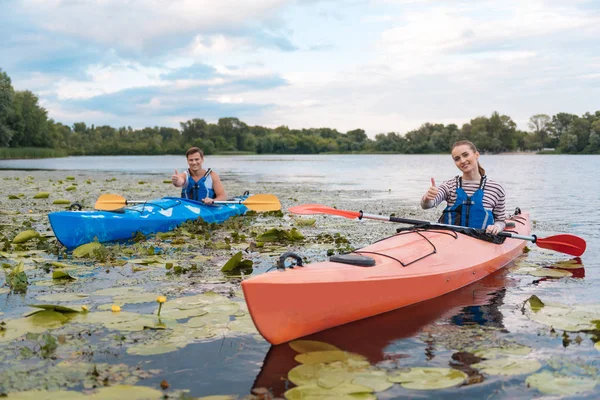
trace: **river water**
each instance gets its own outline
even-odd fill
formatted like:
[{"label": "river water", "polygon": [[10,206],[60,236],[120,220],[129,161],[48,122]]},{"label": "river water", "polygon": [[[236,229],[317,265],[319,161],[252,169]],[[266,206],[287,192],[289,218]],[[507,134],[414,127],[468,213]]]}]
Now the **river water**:
[{"label": "river water", "polygon": [[[598,351],[594,349],[590,337],[583,333],[581,344],[565,346],[562,338],[540,333],[540,328],[524,322],[519,312],[523,300],[533,295],[567,304],[600,304],[600,211],[600,174],[594,172],[600,164],[600,156],[536,155],[482,155],[480,160],[489,177],[501,183],[506,189],[508,211],[518,207],[530,211],[534,225],[533,233],[541,237],[565,233],[577,235],[587,240],[587,252],[578,260],[585,268],[576,277],[556,279],[514,276],[505,271],[445,297],[317,334],[314,338],[366,356],[372,362],[387,366],[410,358],[410,364],[446,366],[452,353],[419,338],[430,326],[442,323],[461,325],[467,321],[485,326],[502,327],[508,336],[518,338],[537,352],[553,359],[571,359],[578,368],[597,368]],[[389,214],[399,209],[410,213],[409,218],[436,219],[438,210],[421,211],[418,206],[419,197],[428,189],[432,177],[441,182],[459,174],[449,155],[266,155],[262,156],[207,156],[204,163],[219,173],[226,186],[245,186],[254,194],[280,187],[279,195],[285,208],[300,199],[304,202],[354,205],[365,212]],[[218,394],[247,395],[253,387],[268,387],[278,396],[291,384],[282,378],[295,365],[294,354],[287,345],[273,346],[254,337],[187,346],[184,350],[150,358],[153,365],[172,366],[164,377],[174,386],[187,389],[195,396]],[[117,156],[113,157],[74,157],[34,160],[0,160],[1,175],[5,177],[22,176],[45,171],[112,176],[163,176],[166,180],[175,169],[183,170],[186,165],[184,156]],[[454,398],[458,396],[477,398],[532,398],[541,394],[527,389],[524,376],[493,377],[481,384],[437,391],[408,391],[395,388],[378,394],[378,398]],[[533,250],[528,257],[534,261],[551,258],[550,263],[569,260],[569,256],[539,252],[535,245],[528,245]],[[572,398],[600,398],[600,382],[597,388]],[[379,238],[366,236],[362,245]],[[486,294],[482,297],[474,296],[475,292]]]}]

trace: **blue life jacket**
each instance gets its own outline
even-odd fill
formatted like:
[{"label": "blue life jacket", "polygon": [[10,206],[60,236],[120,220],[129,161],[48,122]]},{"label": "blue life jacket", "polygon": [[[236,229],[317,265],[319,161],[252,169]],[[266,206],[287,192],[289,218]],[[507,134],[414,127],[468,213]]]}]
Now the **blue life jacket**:
[{"label": "blue life jacket", "polygon": [[494,225],[494,219],[492,211],[485,209],[483,205],[484,188],[487,180],[486,176],[482,176],[479,188],[469,197],[462,187],[462,178],[457,176],[456,202],[451,206],[446,207],[439,221],[440,223],[483,229],[490,225]]},{"label": "blue life jacket", "polygon": [[188,179],[187,186],[182,189],[180,197],[197,201],[201,201],[207,197],[212,198],[216,198],[215,193],[213,189],[207,188],[205,183],[211,173],[211,169],[209,168],[203,177],[197,182],[193,179],[189,170],[188,171]]}]

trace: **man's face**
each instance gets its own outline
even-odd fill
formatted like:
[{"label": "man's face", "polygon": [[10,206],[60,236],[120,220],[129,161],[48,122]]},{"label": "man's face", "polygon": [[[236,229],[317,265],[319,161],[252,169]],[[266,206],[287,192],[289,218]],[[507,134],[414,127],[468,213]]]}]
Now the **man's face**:
[{"label": "man's face", "polygon": [[201,153],[192,153],[194,154],[190,154],[187,158],[187,161],[190,169],[193,170],[199,170],[202,168],[203,158],[200,154]]}]

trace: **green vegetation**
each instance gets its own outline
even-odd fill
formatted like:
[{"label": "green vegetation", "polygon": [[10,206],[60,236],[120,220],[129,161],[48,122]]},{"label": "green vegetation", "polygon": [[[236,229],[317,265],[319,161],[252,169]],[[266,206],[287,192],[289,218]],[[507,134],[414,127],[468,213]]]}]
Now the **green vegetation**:
[{"label": "green vegetation", "polygon": [[260,126],[250,126],[236,118],[221,118],[215,125],[198,118],[180,123],[180,129],[158,126],[135,130],[130,127],[88,126],[84,121],[68,126],[48,118],[46,110],[38,104],[38,97],[30,91],[15,91],[7,74],[0,69],[0,158],[32,158],[74,155],[146,155],[183,154],[190,146],[198,146],[208,154],[307,154],[330,153],[404,153],[409,154],[448,153],[453,142],[462,139],[472,140],[482,152],[541,151],[545,153],[600,154],[600,111],[579,115],[559,113],[551,117],[542,113],[529,118],[529,132],[517,130],[515,122],[508,116],[493,112],[490,117],[478,116],[462,126],[425,123],[419,128],[403,134],[392,132],[377,134],[374,140],[369,138],[361,128],[344,133],[328,128],[293,129],[283,126],[272,129]]}]

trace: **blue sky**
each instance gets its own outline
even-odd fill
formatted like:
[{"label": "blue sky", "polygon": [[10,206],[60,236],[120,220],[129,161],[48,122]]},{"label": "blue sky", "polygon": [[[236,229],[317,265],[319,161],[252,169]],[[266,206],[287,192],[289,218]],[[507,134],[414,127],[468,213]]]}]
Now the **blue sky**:
[{"label": "blue sky", "polygon": [[425,122],[462,124],[477,116],[498,112],[511,116],[521,129],[527,129],[527,121],[533,114],[567,112],[578,114],[600,110],[600,0],[469,0],[355,0],[337,1],[315,0],[169,0],[1,0],[0,11],[0,67],[9,74],[16,90],[32,90],[53,119],[68,124],[80,121],[90,124],[133,127],[160,126],[179,127],[179,123],[197,117],[213,123],[221,117],[237,117],[248,124],[275,127],[285,124],[291,128],[328,127],[344,131],[361,128],[371,135],[390,132],[406,133]]}]

